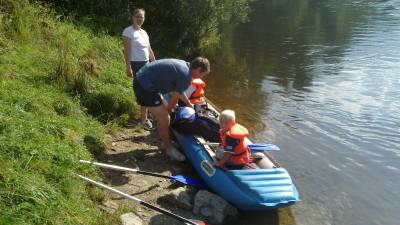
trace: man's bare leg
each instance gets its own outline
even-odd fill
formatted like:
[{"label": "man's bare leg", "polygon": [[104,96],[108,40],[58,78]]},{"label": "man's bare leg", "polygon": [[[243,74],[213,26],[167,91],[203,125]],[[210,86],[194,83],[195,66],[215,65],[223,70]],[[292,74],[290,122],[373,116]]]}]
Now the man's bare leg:
[{"label": "man's bare leg", "polygon": [[177,150],[175,148],[172,144],[170,138],[169,128],[170,122],[170,117],[167,108],[163,103],[162,105],[153,107],[148,107],[149,111],[156,117],[157,123],[157,127],[159,135],[165,147],[166,153],[169,156],[173,159],[179,161],[184,161],[185,159],[184,155]]},{"label": "man's bare leg", "polygon": [[149,111],[154,115],[157,121],[157,127],[159,135],[167,151],[171,148],[172,145],[171,142],[169,133],[170,117],[167,110],[166,106],[162,104],[162,105],[157,106],[153,107],[148,107]]},{"label": "man's bare leg", "polygon": [[145,122],[147,119],[147,113],[148,111],[146,107],[142,106],[140,107],[141,117],[142,122]]}]

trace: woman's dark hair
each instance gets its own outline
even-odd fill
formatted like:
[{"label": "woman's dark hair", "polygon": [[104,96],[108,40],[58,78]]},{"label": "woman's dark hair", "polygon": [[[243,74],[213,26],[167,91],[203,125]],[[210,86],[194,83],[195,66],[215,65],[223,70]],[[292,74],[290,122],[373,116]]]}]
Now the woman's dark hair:
[{"label": "woman's dark hair", "polygon": [[193,69],[201,68],[202,73],[204,71],[208,71],[209,73],[210,69],[210,64],[208,59],[203,57],[196,57],[191,63],[192,70]]}]

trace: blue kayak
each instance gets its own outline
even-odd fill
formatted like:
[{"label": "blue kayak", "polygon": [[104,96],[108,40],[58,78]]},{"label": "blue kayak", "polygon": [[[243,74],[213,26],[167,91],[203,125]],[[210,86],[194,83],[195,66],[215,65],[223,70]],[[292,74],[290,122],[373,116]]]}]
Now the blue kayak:
[{"label": "blue kayak", "polygon": [[[239,209],[246,211],[259,211],[279,208],[289,206],[299,201],[299,194],[288,172],[278,164],[272,156],[267,152],[254,151],[250,154],[255,160],[253,164],[255,169],[227,170],[212,167],[212,162],[216,160],[216,149],[211,146],[207,145],[207,141],[201,137],[190,134],[183,134],[171,128],[174,135],[189,160],[199,175],[209,188]],[[195,108],[196,114],[218,120],[219,115],[219,111],[208,99],[206,104]],[[251,144],[251,140],[247,139],[248,143]]]},{"label": "blue kayak", "polygon": [[262,169],[264,168],[253,169],[231,170],[225,170],[218,168],[214,168],[211,164],[214,160],[212,149],[208,146],[202,144],[202,139],[193,135],[179,133],[173,129],[174,134],[192,165],[200,176],[210,188],[223,198],[228,201],[240,210],[249,211],[259,211],[284,207],[289,206],[299,201],[299,194],[290,176],[286,170],[278,165],[272,160],[266,156],[261,161],[266,160],[270,163],[274,163],[274,168]]}]

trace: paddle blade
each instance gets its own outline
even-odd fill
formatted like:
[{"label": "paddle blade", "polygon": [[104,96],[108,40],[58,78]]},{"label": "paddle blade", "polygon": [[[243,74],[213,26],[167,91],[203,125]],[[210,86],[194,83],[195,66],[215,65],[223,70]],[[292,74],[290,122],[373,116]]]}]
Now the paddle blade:
[{"label": "paddle blade", "polygon": [[171,178],[178,182],[183,183],[181,184],[189,185],[195,187],[199,189],[206,189],[207,187],[207,185],[200,179],[198,179],[182,175],[177,175],[175,176],[171,176]]},{"label": "paddle blade", "polygon": [[256,151],[277,151],[281,149],[276,145],[274,144],[264,144],[256,143],[254,144],[250,144],[247,146],[251,149],[249,150]]}]

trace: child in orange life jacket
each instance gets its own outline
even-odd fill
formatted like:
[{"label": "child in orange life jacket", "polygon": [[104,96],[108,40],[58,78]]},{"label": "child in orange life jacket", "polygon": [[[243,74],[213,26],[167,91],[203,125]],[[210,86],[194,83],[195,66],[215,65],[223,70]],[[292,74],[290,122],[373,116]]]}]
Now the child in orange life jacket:
[{"label": "child in orange life jacket", "polygon": [[191,81],[191,85],[186,89],[184,93],[188,98],[189,102],[185,102],[185,99],[179,99],[181,100],[179,104],[181,106],[185,105],[193,107],[194,105],[202,103],[205,103],[205,99],[204,94],[205,94],[204,89],[206,85],[206,83],[202,80],[199,77],[198,79],[194,79]]},{"label": "child in orange life jacket", "polygon": [[230,110],[225,110],[220,113],[219,119],[221,130],[220,129],[221,142],[221,146],[224,152],[222,156],[219,161],[212,162],[214,166],[223,168],[225,169],[230,168],[237,169],[241,168],[250,161],[250,153],[248,147],[248,142],[246,138],[249,134],[246,128],[235,122],[235,115],[234,111]]},{"label": "child in orange life jacket", "polygon": [[198,78],[199,79],[193,79],[190,86],[189,87],[185,92],[187,95],[189,99],[192,104],[204,103],[205,101],[205,93],[204,89],[206,85],[206,84],[202,79]]}]

